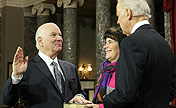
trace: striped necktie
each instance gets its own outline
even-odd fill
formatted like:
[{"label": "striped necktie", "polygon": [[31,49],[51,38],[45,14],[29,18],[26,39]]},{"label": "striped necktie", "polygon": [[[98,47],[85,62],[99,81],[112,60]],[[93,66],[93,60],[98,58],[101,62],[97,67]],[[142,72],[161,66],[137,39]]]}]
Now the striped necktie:
[{"label": "striped necktie", "polygon": [[61,93],[64,94],[65,84],[63,77],[60,71],[58,70],[57,63],[53,61],[52,64],[54,69],[54,73],[57,86],[58,86]]}]

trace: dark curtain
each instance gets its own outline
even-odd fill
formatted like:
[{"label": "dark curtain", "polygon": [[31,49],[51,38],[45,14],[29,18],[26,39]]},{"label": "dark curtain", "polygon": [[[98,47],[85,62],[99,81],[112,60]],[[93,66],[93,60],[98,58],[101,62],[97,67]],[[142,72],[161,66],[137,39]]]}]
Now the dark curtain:
[{"label": "dark curtain", "polygon": [[[175,55],[176,58],[176,0],[163,0],[163,11],[165,12],[169,12],[170,14],[170,23],[171,35],[171,39],[172,49]],[[172,105],[175,105],[176,103],[176,95],[173,101],[172,100]]]}]

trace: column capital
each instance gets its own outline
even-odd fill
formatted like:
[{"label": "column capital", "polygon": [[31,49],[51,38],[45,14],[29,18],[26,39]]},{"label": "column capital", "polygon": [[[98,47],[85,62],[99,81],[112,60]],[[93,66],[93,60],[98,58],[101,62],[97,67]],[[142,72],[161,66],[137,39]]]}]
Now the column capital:
[{"label": "column capital", "polygon": [[80,7],[84,4],[84,0],[57,0],[57,6],[60,7],[61,7],[63,3],[65,9],[66,8],[77,8],[77,4],[74,4],[77,2],[78,3]]},{"label": "column capital", "polygon": [[32,8],[32,13],[34,16],[37,12],[37,15],[49,15],[49,11],[51,11],[51,14],[54,14],[56,9],[55,10],[55,6],[53,4],[45,3],[41,3],[34,5]]},{"label": "column capital", "polygon": [[33,17],[33,15],[31,11],[32,10],[32,6],[28,6],[30,7],[24,7],[23,10],[25,18],[26,16],[29,17]]}]

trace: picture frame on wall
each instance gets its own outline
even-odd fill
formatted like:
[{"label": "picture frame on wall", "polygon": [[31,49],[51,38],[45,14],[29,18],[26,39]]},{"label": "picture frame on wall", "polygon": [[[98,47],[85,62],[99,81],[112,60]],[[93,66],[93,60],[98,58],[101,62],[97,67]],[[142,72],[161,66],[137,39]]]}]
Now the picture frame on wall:
[{"label": "picture frame on wall", "polygon": [[8,79],[12,72],[12,62],[8,62],[8,68],[7,79]]}]

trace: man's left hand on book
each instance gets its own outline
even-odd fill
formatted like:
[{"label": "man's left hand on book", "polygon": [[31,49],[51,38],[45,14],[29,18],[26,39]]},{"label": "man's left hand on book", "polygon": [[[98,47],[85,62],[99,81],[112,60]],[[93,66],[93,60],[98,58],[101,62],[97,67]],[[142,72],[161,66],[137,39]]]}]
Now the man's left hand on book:
[{"label": "man's left hand on book", "polygon": [[79,95],[77,95],[68,102],[70,103],[78,103],[91,104],[92,102],[88,100],[87,100],[83,97]]}]

